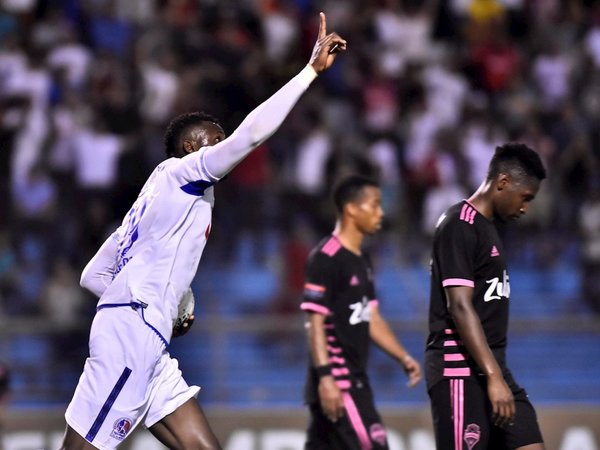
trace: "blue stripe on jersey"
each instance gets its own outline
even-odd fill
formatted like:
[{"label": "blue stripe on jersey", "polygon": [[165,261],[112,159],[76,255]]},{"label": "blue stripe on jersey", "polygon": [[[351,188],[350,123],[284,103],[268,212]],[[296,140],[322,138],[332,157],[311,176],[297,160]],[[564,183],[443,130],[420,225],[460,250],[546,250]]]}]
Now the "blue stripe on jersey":
[{"label": "blue stripe on jersey", "polygon": [[107,415],[124,386],[132,371],[130,368],[126,367],[123,371],[95,420],[85,438],[87,441],[92,442],[96,436],[100,428],[104,422]]},{"label": "blue stripe on jersey", "polygon": [[205,190],[216,183],[208,181],[202,180],[191,182],[185,185],[181,186],[181,189],[188,194],[196,196],[200,196],[204,195]]}]

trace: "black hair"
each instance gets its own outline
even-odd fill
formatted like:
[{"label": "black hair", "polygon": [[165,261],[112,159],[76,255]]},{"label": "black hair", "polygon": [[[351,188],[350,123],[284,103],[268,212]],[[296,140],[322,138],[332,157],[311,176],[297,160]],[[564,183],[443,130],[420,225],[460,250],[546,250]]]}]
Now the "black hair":
[{"label": "black hair", "polygon": [[166,155],[170,157],[174,156],[176,153],[178,142],[182,135],[192,126],[200,125],[204,122],[210,122],[218,125],[218,120],[212,116],[204,112],[193,112],[181,114],[172,119],[167,128],[163,139]]},{"label": "black hair", "polygon": [[341,215],[346,204],[356,201],[360,196],[364,188],[368,186],[379,188],[379,183],[373,179],[361,175],[351,174],[343,177],[336,181],[332,190],[332,197],[337,213]]},{"label": "black hair", "polygon": [[497,147],[489,165],[487,177],[486,181],[491,181],[501,173],[509,174],[519,181],[526,181],[529,179],[534,178],[540,181],[546,178],[546,171],[538,153],[523,143],[510,142]]}]

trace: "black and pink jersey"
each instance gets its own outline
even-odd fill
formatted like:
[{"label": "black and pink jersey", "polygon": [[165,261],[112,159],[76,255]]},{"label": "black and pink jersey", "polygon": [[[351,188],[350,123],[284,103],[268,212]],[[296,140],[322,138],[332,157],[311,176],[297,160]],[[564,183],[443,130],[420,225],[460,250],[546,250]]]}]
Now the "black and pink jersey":
[{"label": "black and pink jersey", "polygon": [[467,353],[457,333],[449,312],[444,288],[452,286],[466,286],[474,288],[473,306],[480,319],[487,341],[502,369],[506,372],[505,359],[509,311],[510,286],[503,246],[494,223],[478,212],[475,207],[465,200],[449,208],[439,219],[433,240],[433,248],[431,258],[431,282],[429,320],[429,335],[426,347],[426,376],[428,389],[444,378],[465,378],[472,377],[481,373],[477,366]]},{"label": "black and pink jersey", "polygon": [[[355,384],[362,385],[368,384],[366,369],[370,344],[369,329],[371,307],[376,307],[377,303],[375,296],[371,264],[367,256],[356,254],[346,249],[335,236],[328,236],[313,249],[306,264],[304,293],[301,305],[302,310],[326,315],[325,326],[329,357],[337,384],[342,389],[348,389]],[[310,363],[306,389],[306,399],[309,404],[318,400],[318,378]]]}]

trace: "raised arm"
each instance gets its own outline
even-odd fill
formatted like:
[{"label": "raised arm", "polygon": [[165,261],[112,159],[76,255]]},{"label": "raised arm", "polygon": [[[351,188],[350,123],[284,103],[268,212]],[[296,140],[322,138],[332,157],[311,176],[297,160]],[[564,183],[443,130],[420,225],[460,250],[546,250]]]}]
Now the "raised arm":
[{"label": "raised arm", "polygon": [[473,288],[464,286],[445,287],[446,296],[448,301],[448,309],[464,346],[487,378],[488,384],[487,388],[493,411],[493,419],[496,425],[500,426],[513,421],[515,413],[514,399],[511,391],[504,379],[500,368],[488,344],[479,318],[472,304]]},{"label": "raised arm", "polygon": [[202,152],[203,165],[210,175],[217,179],[223,177],[248,155],[255,148],[275,133],[296,103],[318,74],[328,69],[333,64],[338,52],[346,50],[346,41],[335,33],[327,34],[325,13],[320,13],[320,21],[319,34],[309,62],[305,68],[274,94],[249,114],[228,138]]},{"label": "raised arm", "polygon": [[409,377],[408,386],[413,387],[421,380],[421,369],[419,364],[409,353],[397,338],[387,322],[381,314],[377,306],[371,304],[371,315],[369,331],[371,340],[381,349],[401,364]]}]

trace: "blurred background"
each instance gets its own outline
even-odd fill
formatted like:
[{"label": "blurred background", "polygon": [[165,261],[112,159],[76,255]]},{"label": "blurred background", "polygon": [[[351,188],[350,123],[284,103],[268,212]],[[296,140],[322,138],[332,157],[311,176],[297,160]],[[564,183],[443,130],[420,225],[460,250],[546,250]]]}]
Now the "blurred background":
[{"label": "blurred background", "polygon": [[[429,245],[435,221],[444,208],[470,195],[482,180],[496,144],[521,140],[540,152],[550,175],[526,217],[502,231],[509,257],[512,316],[508,363],[541,412],[543,429],[551,430],[550,410],[563,431],[548,448],[567,448],[570,425],[583,429],[580,416],[591,417],[595,424],[574,449],[600,449],[600,90],[600,3],[596,1],[534,0],[0,0],[0,404],[5,448],[39,448],[51,442],[45,434],[39,444],[25,444],[14,436],[39,426],[50,433],[63,428],[62,416],[82,370],[96,299],[77,285],[82,268],[119,223],[154,166],[164,159],[162,136],[169,119],[182,112],[203,110],[217,117],[229,135],[248,113],[304,67],[309,58],[318,30],[318,11],[326,12],[328,28],[348,40],[348,50],[311,87],[276,134],[217,185],[212,233],[194,283],[197,319],[191,332],[171,344],[188,382],[201,385],[200,403],[225,422],[245,411],[261,412],[273,428],[284,410],[299,415],[292,425],[299,440],[303,427],[302,387],[307,360],[300,304],[304,262],[310,248],[333,229],[335,217],[327,195],[333,179],[350,170],[376,177],[382,184],[386,217],[384,230],[369,241],[382,310],[409,350],[421,360],[427,331]],[[424,417],[420,426],[428,431],[428,400],[424,385],[407,390],[401,368],[375,350],[370,370],[378,404],[392,419],[406,411]],[[412,430],[402,429],[392,448],[433,448],[405,437]],[[227,449],[302,447],[275,447],[241,440]]]}]

